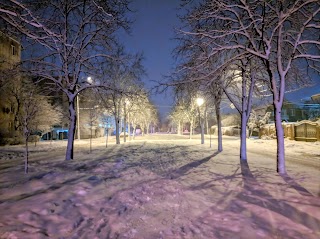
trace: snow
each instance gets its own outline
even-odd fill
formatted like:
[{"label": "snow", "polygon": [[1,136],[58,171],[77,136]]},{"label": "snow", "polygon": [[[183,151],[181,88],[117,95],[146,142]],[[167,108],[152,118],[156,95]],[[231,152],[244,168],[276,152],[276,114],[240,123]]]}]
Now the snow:
[{"label": "snow", "polygon": [[242,176],[239,158],[239,137],[223,136],[224,152],[217,153],[217,137],[212,137],[213,148],[209,148],[209,136],[206,137],[205,145],[200,145],[200,136],[196,136],[190,141],[187,136],[153,134],[139,137],[124,144],[116,145],[114,137],[110,137],[107,149],[105,145],[105,138],[93,139],[93,152],[90,154],[89,140],[75,141],[75,159],[71,161],[64,161],[67,141],[40,142],[36,146],[31,146],[30,173],[25,175],[23,169],[23,146],[0,147],[0,238],[147,238],[300,238],[320,238],[320,142],[305,142],[285,141],[288,177],[282,177],[276,173],[276,140],[247,139],[248,161],[252,176]]}]

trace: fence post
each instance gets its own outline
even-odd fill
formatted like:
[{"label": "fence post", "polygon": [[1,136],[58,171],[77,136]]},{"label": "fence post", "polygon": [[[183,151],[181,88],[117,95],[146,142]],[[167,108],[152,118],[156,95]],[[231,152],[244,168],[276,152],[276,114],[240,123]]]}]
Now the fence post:
[{"label": "fence post", "polygon": [[291,135],[290,140],[295,140],[295,125],[293,124],[291,124]]}]

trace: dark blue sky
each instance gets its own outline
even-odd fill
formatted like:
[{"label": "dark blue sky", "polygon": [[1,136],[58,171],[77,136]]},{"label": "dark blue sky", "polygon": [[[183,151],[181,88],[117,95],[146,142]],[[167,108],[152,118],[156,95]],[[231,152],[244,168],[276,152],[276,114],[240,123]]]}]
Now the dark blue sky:
[{"label": "dark blue sky", "polygon": [[[177,16],[180,0],[134,0],[130,6],[135,12],[131,15],[135,21],[131,27],[131,36],[121,34],[121,41],[124,42],[126,49],[132,53],[143,52],[145,58],[144,65],[148,75],[143,79],[148,90],[157,84],[152,81],[161,81],[165,75],[169,75],[174,66],[175,62],[172,56],[172,52],[176,45],[174,39],[174,28],[178,26],[180,21]],[[157,106],[163,118],[166,113],[170,112],[173,101],[173,97],[168,91],[166,94],[155,95],[151,96],[153,101]]]},{"label": "dark blue sky", "polygon": [[[145,57],[144,64],[147,74],[147,75],[143,80],[149,89],[157,84],[152,81],[162,81],[164,75],[169,75],[174,66],[175,62],[172,52],[176,45],[176,43],[173,39],[174,35],[174,28],[179,26],[180,22],[177,16],[180,0],[134,0],[130,6],[135,12],[130,15],[135,20],[131,28],[131,35],[121,34],[121,39],[124,43],[128,51],[134,53],[139,52],[143,52]],[[300,99],[307,97],[320,92],[320,81],[319,76],[314,78],[315,82],[314,86],[300,90],[290,94],[286,94],[286,98],[291,101],[297,103],[301,103]],[[162,118],[171,110],[171,106],[173,103],[173,96],[168,91],[166,94],[154,95],[152,97],[153,102],[155,103],[161,114]]]}]

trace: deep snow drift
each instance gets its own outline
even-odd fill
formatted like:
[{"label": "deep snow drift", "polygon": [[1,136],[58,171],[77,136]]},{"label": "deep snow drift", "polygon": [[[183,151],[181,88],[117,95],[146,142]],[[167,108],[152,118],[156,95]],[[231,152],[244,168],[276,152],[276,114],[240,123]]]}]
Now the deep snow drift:
[{"label": "deep snow drift", "polygon": [[[201,145],[199,136],[191,141],[187,136],[167,135],[151,135],[142,137],[120,145],[115,145],[113,137],[105,148],[105,139],[94,139],[93,144],[93,151],[89,154],[89,140],[76,141],[75,159],[70,162],[63,161],[66,142],[41,142],[35,147],[31,145],[30,174],[23,175],[23,146],[0,147],[0,238],[129,238],[149,239],[158,238],[302,238],[320,238],[320,142],[313,143],[286,141],[287,168],[288,176],[282,177],[276,173],[275,140],[248,139],[248,160],[249,168],[239,162],[239,137],[224,137],[224,152],[216,153],[216,137],[212,142],[214,147],[210,148],[208,136],[205,145]],[[241,173],[246,171],[246,177]]]}]

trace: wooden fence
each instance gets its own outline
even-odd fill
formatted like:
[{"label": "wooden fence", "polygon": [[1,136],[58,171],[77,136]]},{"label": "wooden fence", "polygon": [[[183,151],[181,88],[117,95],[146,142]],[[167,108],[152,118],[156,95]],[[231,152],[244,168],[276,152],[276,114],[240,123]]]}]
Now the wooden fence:
[{"label": "wooden fence", "polygon": [[[291,140],[301,141],[312,142],[316,141],[320,141],[320,124],[318,123],[306,120],[304,120],[299,122],[291,124],[285,123],[287,124],[283,124],[284,134],[284,136]],[[259,134],[260,138],[264,136],[275,138],[275,126],[270,124],[260,129]]]}]

